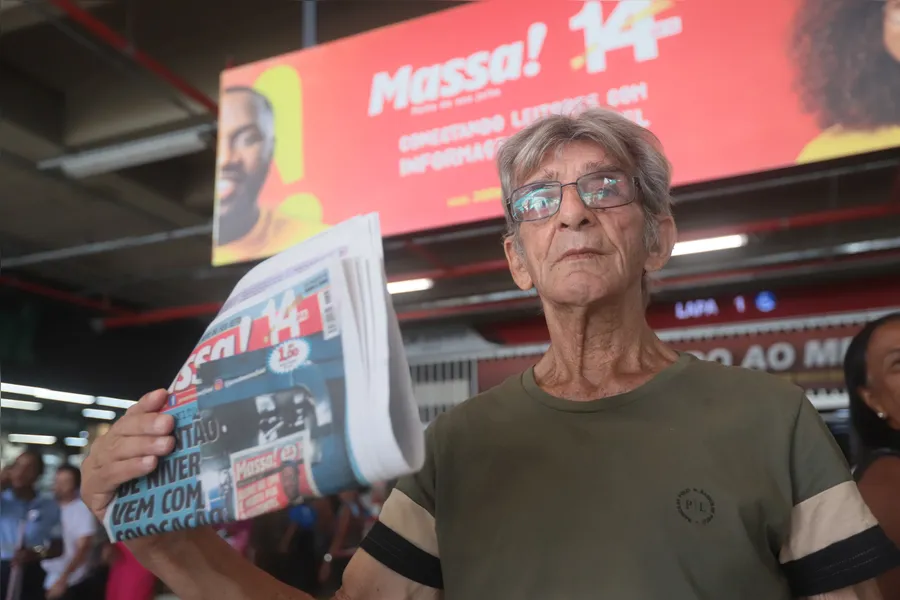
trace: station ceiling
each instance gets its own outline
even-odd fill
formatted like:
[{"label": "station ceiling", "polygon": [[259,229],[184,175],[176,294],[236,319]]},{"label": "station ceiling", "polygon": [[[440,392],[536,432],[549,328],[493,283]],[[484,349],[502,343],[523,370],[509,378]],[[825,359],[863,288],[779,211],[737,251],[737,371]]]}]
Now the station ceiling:
[{"label": "station ceiling", "polygon": [[[71,177],[55,166],[55,159],[86,150],[108,148],[152,136],[213,125],[219,75],[224,68],[300,49],[303,25],[302,2],[275,1],[223,3],[211,0],[45,1],[3,2],[0,18],[0,249],[3,259],[0,294],[42,294],[91,307],[99,318],[154,314],[158,319],[109,322],[119,326],[180,318],[207,318],[250,265],[211,268],[210,259],[215,140],[194,153],[85,177]],[[896,272],[900,259],[900,214],[895,197],[900,150],[677,189],[677,219],[684,239],[746,232],[750,239],[744,248],[674,258],[656,286],[661,296],[690,294],[698,290],[782,281],[837,280]],[[394,280],[428,275],[437,282],[432,290],[395,297],[398,312],[406,323],[437,318],[491,318],[517,310],[534,310],[534,301],[516,291],[504,266],[500,239],[503,223],[492,222],[446,231],[435,231],[386,241],[387,271]],[[456,5],[445,1],[322,1],[318,3],[317,39],[322,43]],[[168,73],[184,85],[173,86]]]}]

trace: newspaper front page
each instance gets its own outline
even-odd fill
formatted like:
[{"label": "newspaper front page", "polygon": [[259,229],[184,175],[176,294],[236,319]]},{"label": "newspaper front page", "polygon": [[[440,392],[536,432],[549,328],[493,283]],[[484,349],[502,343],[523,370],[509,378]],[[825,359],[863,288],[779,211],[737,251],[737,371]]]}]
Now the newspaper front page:
[{"label": "newspaper front page", "polygon": [[343,223],[256,266],[238,284],[173,381],[165,410],[176,419],[175,450],[148,476],[123,485],[106,516],[106,528],[115,542],[164,532],[247,519],[301,502],[303,498],[324,495],[389,479],[418,470],[424,459],[424,442],[397,320],[387,291],[377,215],[365,215]]}]

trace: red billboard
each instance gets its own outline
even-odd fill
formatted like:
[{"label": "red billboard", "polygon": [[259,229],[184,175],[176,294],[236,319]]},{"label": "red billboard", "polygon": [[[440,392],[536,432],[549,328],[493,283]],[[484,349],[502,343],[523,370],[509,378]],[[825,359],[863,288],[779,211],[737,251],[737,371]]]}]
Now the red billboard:
[{"label": "red billboard", "polygon": [[[222,75],[213,264],[225,264],[268,256],[352,215],[377,210],[386,236],[499,217],[503,213],[493,159],[502,140],[542,115],[607,105],[648,127],[660,137],[675,168],[675,184],[698,182],[900,145],[900,114],[889,82],[864,75],[873,69],[896,70],[900,54],[900,26],[891,26],[895,4],[854,0],[759,0],[754,2],[647,0],[596,1],[492,0],[470,4],[303,51],[228,70]],[[833,78],[860,102],[846,101],[848,94],[828,88]],[[873,82],[889,94],[867,93]]]}]

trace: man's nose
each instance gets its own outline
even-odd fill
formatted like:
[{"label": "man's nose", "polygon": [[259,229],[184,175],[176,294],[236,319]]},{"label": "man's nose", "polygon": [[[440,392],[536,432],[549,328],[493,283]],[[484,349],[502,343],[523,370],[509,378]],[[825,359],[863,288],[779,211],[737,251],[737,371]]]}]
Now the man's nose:
[{"label": "man's nose", "polygon": [[562,195],[560,208],[558,214],[558,220],[559,226],[563,228],[578,229],[589,224],[593,216],[590,210],[585,205],[579,195],[575,185],[569,184],[562,187]]},{"label": "man's nose", "polygon": [[237,160],[237,153],[231,143],[227,143],[220,146],[217,158],[218,167],[222,168],[230,165],[234,165]]}]

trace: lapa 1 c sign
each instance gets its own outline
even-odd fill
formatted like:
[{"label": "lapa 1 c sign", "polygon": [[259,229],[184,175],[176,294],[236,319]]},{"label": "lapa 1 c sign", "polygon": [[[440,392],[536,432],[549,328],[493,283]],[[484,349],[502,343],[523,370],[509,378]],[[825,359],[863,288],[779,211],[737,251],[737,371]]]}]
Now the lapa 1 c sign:
[{"label": "lapa 1 c sign", "polygon": [[[503,213],[493,160],[504,139],[542,116],[607,105],[656,132],[675,166],[675,184],[696,182],[876,150],[900,145],[900,107],[894,90],[900,89],[900,30],[900,4],[858,0],[761,0],[754,2],[647,0],[595,1],[493,0],[473,3],[347,39],[225,71],[221,85],[213,264],[224,264],[266,257],[353,215],[377,210],[386,236],[500,217]],[[841,71],[849,55],[858,57],[851,70]]]}]

